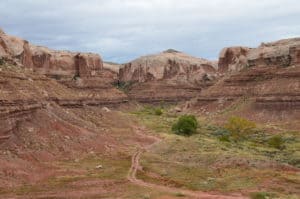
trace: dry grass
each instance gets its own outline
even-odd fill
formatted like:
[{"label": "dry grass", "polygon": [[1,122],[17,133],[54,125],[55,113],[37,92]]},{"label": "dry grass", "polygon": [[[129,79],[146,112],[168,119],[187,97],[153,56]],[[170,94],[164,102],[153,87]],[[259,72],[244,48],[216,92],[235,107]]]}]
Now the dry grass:
[{"label": "dry grass", "polygon": [[137,175],[144,180],[159,183],[167,184],[171,186],[182,187],[195,190],[229,192],[253,192],[261,190],[267,192],[283,197],[292,197],[295,195],[300,194],[298,185],[299,183],[299,173],[297,169],[299,158],[299,133],[282,131],[281,134],[286,141],[284,150],[280,150],[269,146],[267,141],[272,135],[265,132],[260,132],[240,142],[221,142],[218,137],[214,135],[214,128],[206,123],[202,123],[202,128],[198,129],[198,134],[188,138],[174,135],[170,131],[172,123],[177,119],[172,115],[164,114],[161,116],[156,116],[142,109],[134,113],[137,117],[139,122],[160,135],[164,135],[165,140],[150,151],[144,154],[141,161],[144,170]]}]

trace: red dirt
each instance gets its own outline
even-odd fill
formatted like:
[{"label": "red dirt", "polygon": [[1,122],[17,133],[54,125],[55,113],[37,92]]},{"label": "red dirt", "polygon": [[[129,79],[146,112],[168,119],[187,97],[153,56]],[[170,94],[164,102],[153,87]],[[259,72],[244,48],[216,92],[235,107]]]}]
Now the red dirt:
[{"label": "red dirt", "polygon": [[159,143],[161,141],[159,138],[143,134],[138,131],[137,135],[138,134],[145,137],[153,139],[153,143],[145,147],[137,149],[137,151],[133,154],[132,158],[132,162],[127,179],[131,182],[137,185],[145,187],[151,188],[165,192],[174,194],[178,193],[194,198],[205,199],[203,198],[212,199],[231,199],[244,198],[248,198],[239,194],[231,195],[223,195],[219,194],[207,193],[204,192],[187,190],[179,188],[169,187],[146,182],[140,179],[138,179],[136,175],[138,171],[141,166],[139,162],[141,157],[142,153],[149,149],[154,145]]}]

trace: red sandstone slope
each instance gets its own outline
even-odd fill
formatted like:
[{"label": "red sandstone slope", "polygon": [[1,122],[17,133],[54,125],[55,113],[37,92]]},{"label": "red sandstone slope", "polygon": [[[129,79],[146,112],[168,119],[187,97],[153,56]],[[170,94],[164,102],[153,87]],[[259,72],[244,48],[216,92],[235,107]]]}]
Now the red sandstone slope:
[{"label": "red sandstone slope", "polygon": [[124,65],[124,66],[120,68],[119,76],[120,82],[130,82],[135,84],[130,89],[128,93],[130,99],[136,100],[142,102],[173,101],[180,101],[194,97],[199,94],[200,91],[213,83],[216,77],[215,63],[201,58],[196,58],[174,50],[168,50],[155,55],[144,56]]},{"label": "red sandstone slope", "polygon": [[[117,104],[122,103],[126,96],[116,89],[93,87],[88,87],[84,84],[73,87],[62,84],[53,79],[27,71],[16,66],[2,65],[0,68],[0,162],[0,191],[7,190],[11,187],[15,188],[23,183],[30,184],[34,184],[42,182],[52,176],[62,175],[66,174],[70,175],[73,171],[63,171],[53,164],[57,161],[73,161],[77,158],[82,158],[91,152],[103,154],[107,153],[107,146],[117,146],[115,150],[123,150],[124,144],[129,139],[128,143],[134,142],[134,135],[131,137],[131,131],[128,122],[120,121],[120,117],[113,112],[109,113],[102,109],[103,106],[111,106]],[[115,136],[122,139],[123,142],[116,140]],[[79,83],[74,80],[74,84],[81,84]]]}]

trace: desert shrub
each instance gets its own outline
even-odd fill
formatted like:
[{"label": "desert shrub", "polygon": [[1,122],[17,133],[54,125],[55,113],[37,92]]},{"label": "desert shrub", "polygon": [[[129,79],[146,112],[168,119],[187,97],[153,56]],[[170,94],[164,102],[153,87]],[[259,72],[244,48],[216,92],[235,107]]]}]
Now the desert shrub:
[{"label": "desert shrub", "polygon": [[283,149],[284,147],[284,138],[283,140],[282,136],[276,135],[268,139],[268,144],[271,148],[272,147],[279,149]]},{"label": "desert shrub", "polygon": [[198,126],[198,123],[196,117],[193,115],[182,115],[184,116],[180,116],[176,123],[173,124],[172,129],[173,132],[180,135],[191,136],[189,135],[195,134]]},{"label": "desert shrub", "polygon": [[220,136],[219,139],[221,142],[230,142],[230,136],[228,135],[222,135],[224,136]]},{"label": "desert shrub", "polygon": [[212,129],[213,131],[213,135],[218,137],[220,141],[225,142],[230,142],[230,137],[231,133],[227,130],[223,128],[216,128],[216,127]]},{"label": "desert shrub", "polygon": [[224,128],[230,132],[232,138],[235,139],[240,139],[244,138],[248,135],[250,135],[255,132],[256,124],[253,122],[243,118],[239,117],[231,117],[225,125]]},{"label": "desert shrub", "polygon": [[159,116],[163,114],[163,107],[157,106],[148,105],[144,106],[141,110],[142,113],[149,115],[155,115]]},{"label": "desert shrub", "polygon": [[0,57],[0,65],[4,65],[4,59]]},{"label": "desert shrub", "polygon": [[126,93],[128,93],[131,88],[131,86],[135,83],[131,81],[127,82],[119,81],[117,81],[113,83],[113,87],[114,86],[118,89]]},{"label": "desert shrub", "polygon": [[154,114],[158,116],[162,115],[163,113],[162,109],[161,108],[157,108],[154,110]]},{"label": "desert shrub", "polygon": [[265,192],[256,192],[254,193],[253,193],[250,195],[251,199],[265,199],[272,198],[270,197],[275,195],[273,194],[272,194]]}]

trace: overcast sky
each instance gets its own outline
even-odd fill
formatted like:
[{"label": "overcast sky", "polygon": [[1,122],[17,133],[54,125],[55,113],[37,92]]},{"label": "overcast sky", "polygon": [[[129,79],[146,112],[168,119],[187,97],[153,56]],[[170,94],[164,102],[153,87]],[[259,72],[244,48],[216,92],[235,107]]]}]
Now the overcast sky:
[{"label": "overcast sky", "polygon": [[142,55],[156,53],[171,48],[199,57],[210,59],[216,59],[221,49],[227,46],[242,45],[254,47],[263,42],[276,40],[284,38],[300,36],[300,0],[294,0],[176,0],[0,0],[0,26],[6,32],[26,39],[35,44],[47,46],[56,49],[99,53],[106,61],[126,62]]}]

